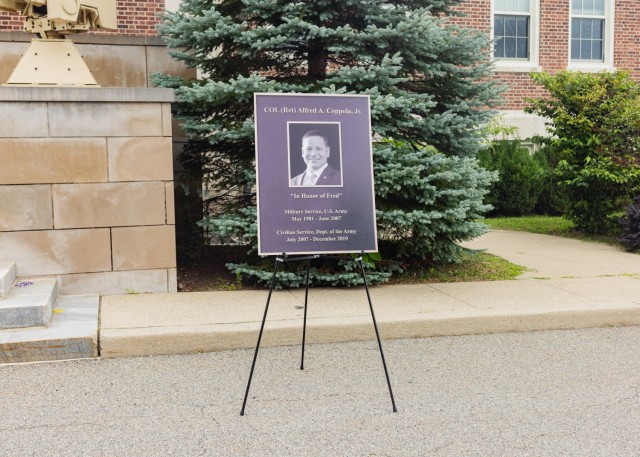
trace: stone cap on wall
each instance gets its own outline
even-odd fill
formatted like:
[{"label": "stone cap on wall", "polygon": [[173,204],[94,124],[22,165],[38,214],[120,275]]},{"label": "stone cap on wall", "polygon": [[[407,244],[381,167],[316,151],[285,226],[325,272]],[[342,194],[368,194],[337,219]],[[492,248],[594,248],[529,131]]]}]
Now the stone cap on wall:
[{"label": "stone cap on wall", "polygon": [[[83,44],[102,44],[132,46],[166,46],[166,44],[161,36],[143,36],[127,35],[99,34],[84,33],[74,35],[70,38],[74,43]],[[35,36],[32,34],[24,32],[0,32],[0,42],[30,42]]]},{"label": "stone cap on wall", "polygon": [[0,87],[0,101],[23,102],[143,102],[170,103],[175,101],[174,90],[164,88],[95,88],[73,87],[6,87]]}]

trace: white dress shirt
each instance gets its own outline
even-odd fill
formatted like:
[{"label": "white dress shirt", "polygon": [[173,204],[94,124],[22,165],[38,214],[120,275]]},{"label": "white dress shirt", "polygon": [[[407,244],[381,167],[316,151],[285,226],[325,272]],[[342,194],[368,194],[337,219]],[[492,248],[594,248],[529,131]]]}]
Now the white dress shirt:
[{"label": "white dress shirt", "polygon": [[322,174],[329,164],[325,164],[322,168],[315,170],[311,170],[307,169],[304,174],[304,176],[301,184],[305,186],[311,186],[315,185],[318,179]]}]

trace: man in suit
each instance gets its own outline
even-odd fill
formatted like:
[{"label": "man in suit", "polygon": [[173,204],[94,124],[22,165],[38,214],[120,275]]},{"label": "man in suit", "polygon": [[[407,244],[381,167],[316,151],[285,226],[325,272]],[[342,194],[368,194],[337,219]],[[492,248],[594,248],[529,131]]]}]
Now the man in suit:
[{"label": "man in suit", "polygon": [[330,155],[330,149],[328,140],[325,134],[315,129],[304,134],[302,141],[302,157],[307,166],[306,170],[302,173],[290,179],[290,186],[321,186],[342,185],[340,171],[329,166],[327,160]]}]

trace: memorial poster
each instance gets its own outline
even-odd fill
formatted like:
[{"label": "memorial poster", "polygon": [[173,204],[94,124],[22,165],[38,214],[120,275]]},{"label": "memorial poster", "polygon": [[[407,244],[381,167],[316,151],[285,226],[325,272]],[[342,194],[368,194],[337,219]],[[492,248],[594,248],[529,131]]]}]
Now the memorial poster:
[{"label": "memorial poster", "polygon": [[369,96],[358,95],[266,94],[256,93],[254,98],[255,108],[257,190],[258,208],[258,246],[260,255],[377,252],[377,245]]}]

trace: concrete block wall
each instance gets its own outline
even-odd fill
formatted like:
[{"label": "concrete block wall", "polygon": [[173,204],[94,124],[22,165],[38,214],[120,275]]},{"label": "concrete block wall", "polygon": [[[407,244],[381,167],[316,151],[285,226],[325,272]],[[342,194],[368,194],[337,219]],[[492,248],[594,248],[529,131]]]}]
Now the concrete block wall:
[{"label": "concrete block wall", "polygon": [[[71,38],[101,87],[152,87],[149,78],[154,73],[164,73],[193,79],[196,75],[195,69],[189,69],[179,62],[170,57],[165,44],[159,36],[134,36],[79,34]],[[6,82],[23,54],[27,49],[33,36],[22,32],[0,32],[0,85]]]},{"label": "concrete block wall", "polygon": [[171,106],[173,91],[162,89],[17,88],[0,88],[0,261],[16,261],[18,276],[57,275],[63,294],[150,292],[176,292],[175,218],[173,188]]},{"label": "concrete block wall", "polygon": [[[188,69],[168,55],[166,46],[159,36],[133,36],[94,34],[88,33],[75,35],[72,38],[98,83],[104,88],[118,87],[139,88],[152,87],[148,78],[154,73],[164,73],[183,77],[188,79],[196,77],[195,69]],[[28,46],[32,36],[22,32],[0,32],[0,85],[6,81]],[[174,189],[178,215],[177,228],[179,238],[186,239],[190,236],[188,221],[195,216],[184,217],[192,209],[184,203],[185,197],[183,189],[179,187]],[[181,179],[182,169],[177,158],[187,140],[175,119],[172,124],[174,160],[174,179]],[[192,195],[197,195],[196,182]]]}]

